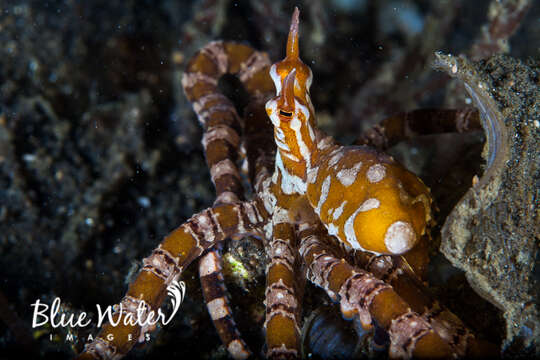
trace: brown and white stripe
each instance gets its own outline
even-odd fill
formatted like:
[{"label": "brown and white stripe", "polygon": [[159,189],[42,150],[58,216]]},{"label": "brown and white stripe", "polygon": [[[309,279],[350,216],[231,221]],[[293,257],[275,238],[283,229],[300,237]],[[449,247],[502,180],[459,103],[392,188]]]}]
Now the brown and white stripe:
[{"label": "brown and white stripe", "polygon": [[[144,266],[136,278],[130,285],[125,297],[121,302],[122,306],[122,312],[116,312],[113,316],[115,322],[122,313],[133,311],[135,304],[142,304],[144,309],[157,311],[166,296],[168,284],[179,277],[183,269],[195,259],[201,255],[204,250],[232,235],[245,232],[256,231],[260,232],[265,219],[265,211],[263,205],[255,201],[235,204],[222,205],[207,209],[195,215],[167,236],[148,258],[143,260]],[[116,327],[107,322],[102,328],[95,340],[85,346],[85,350],[78,359],[108,359],[119,358],[128,352],[139,339],[144,338],[146,332],[153,330],[149,328],[141,329],[140,325],[126,325],[120,322]],[[229,345],[233,348],[238,347],[236,342]]]},{"label": "brown and white stripe", "polygon": [[237,359],[245,359],[249,357],[251,353],[246,343],[242,340],[233,317],[224,282],[221,263],[221,258],[217,249],[213,249],[202,257],[199,264],[199,274],[204,298],[213,322],[222,342],[232,358]]},{"label": "brown and white stripe", "polygon": [[[264,79],[265,68],[269,67],[269,60],[266,54],[254,50],[243,45],[218,41],[209,44],[198,53],[191,61],[185,73],[183,81],[184,90],[193,107],[204,130],[202,142],[210,172],[217,194],[215,205],[235,203],[243,199],[244,191],[240,174],[237,164],[242,145],[240,135],[245,124],[238,114],[232,102],[218,90],[217,85],[220,77],[227,73],[237,76],[253,99],[260,101],[261,91],[266,88],[253,83],[253,77]],[[222,272],[220,252],[216,250],[210,250],[201,260],[200,265],[202,289],[211,315],[222,341],[234,358],[242,358],[250,354],[245,344],[240,338],[239,333],[231,316],[231,310],[225,296],[226,291]],[[247,207],[244,212],[236,211],[239,232],[247,231],[248,223],[262,222],[259,212]],[[211,274],[202,275],[210,269],[215,269]],[[226,316],[215,318],[220,314],[226,314]]]},{"label": "brown and white stripe", "polygon": [[321,224],[300,227],[299,233],[300,243],[300,253],[308,268],[308,277],[315,284],[321,287],[332,296],[339,295],[338,299],[344,316],[348,318],[358,316],[363,325],[369,325],[372,319],[389,333],[391,341],[392,356],[404,358],[417,357],[450,357],[457,355],[449,345],[434,330],[427,320],[412,310],[405,300],[398,295],[391,286],[376,278],[368,272],[353,267],[344,260],[337,258],[333,252],[332,247],[327,245],[322,239],[327,236]]},{"label": "brown and white stripe", "polygon": [[267,252],[269,256],[269,264],[267,268],[266,313],[265,326],[266,330],[267,356],[271,358],[296,358],[300,356],[300,329],[299,324],[300,308],[296,278],[298,271],[295,255],[295,233],[293,225],[285,221],[274,212],[272,240],[267,245]]},{"label": "brown and white stripe", "polygon": [[451,346],[455,353],[465,357],[468,343],[475,341],[472,333],[458,317],[435,300],[421,280],[407,267],[404,259],[390,256],[381,256],[365,253],[363,254],[357,254],[357,258],[362,266],[368,271],[376,277],[392,285],[398,294],[409,304],[413,310],[422,315],[422,318],[429,323],[438,334]]},{"label": "brown and white stripe", "polygon": [[236,164],[239,157],[240,134],[244,126],[243,120],[238,114],[232,102],[218,90],[218,80],[226,73],[235,75],[241,80],[251,97],[260,97],[260,91],[256,91],[258,84],[253,84],[254,78],[265,78],[258,74],[268,68],[269,62],[267,55],[256,51],[244,45],[215,41],[210,43],[198,52],[191,60],[184,74],[182,82],[186,96],[193,103],[193,107],[204,130],[203,144],[212,180],[215,185],[218,196],[223,193],[234,193],[241,199],[243,191],[239,169]]}]

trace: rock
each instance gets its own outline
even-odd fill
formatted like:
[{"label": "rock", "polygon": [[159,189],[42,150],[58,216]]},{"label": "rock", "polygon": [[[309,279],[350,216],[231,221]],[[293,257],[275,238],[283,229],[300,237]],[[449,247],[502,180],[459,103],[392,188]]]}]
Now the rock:
[{"label": "rock", "polygon": [[540,270],[538,256],[540,232],[538,214],[540,179],[540,101],[539,68],[537,63],[524,63],[508,56],[496,56],[480,62],[471,62],[464,57],[436,54],[436,66],[462,81],[474,103],[481,113],[482,123],[487,139],[482,156],[486,161],[485,173],[466,193],[447,218],[442,230],[441,251],[455,266],[465,271],[469,283],[483,297],[502,310],[506,323],[506,338],[503,345],[503,353],[508,356],[527,354],[539,356],[540,352],[540,326],[538,309]]}]

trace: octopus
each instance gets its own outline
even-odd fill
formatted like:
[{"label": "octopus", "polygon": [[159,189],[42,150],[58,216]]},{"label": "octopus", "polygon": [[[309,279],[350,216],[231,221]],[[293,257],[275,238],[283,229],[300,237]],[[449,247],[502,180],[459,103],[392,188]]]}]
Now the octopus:
[{"label": "octopus", "polygon": [[[144,318],[161,307],[167,293],[193,261],[198,260],[202,287],[210,316],[226,349],[232,358],[244,360],[253,354],[237,329],[225,291],[220,256],[215,246],[228,238],[249,236],[262,240],[268,259],[266,270],[265,315],[266,357],[284,359],[301,358],[302,297],[306,280],[321,288],[333,302],[338,303],[343,318],[358,321],[365,330],[376,329],[386,334],[389,342],[388,355],[393,358],[428,357],[450,358],[494,355],[497,351],[494,345],[480,339],[454,314],[435,299],[427,289],[424,280],[429,257],[427,252],[433,220],[431,191],[420,179],[389,156],[365,145],[341,146],[317,128],[315,109],[311,101],[309,90],[313,80],[311,69],[299,58],[299,12],[297,7],[293,13],[284,59],[271,65],[267,55],[242,44],[218,41],[212,42],[198,52],[188,64],[182,84],[204,130],[202,142],[217,195],[214,205],[196,214],[169,234],[143,262],[143,267],[118,305],[113,319],[136,313]],[[93,341],[87,344],[78,359],[114,359],[122,357],[154,327],[135,324],[106,323]],[[218,81],[225,74],[236,75],[250,96],[250,101],[241,117],[230,99],[218,90]],[[237,163],[243,157],[247,166],[240,168]],[[248,179],[250,189],[245,189],[243,178]]]}]

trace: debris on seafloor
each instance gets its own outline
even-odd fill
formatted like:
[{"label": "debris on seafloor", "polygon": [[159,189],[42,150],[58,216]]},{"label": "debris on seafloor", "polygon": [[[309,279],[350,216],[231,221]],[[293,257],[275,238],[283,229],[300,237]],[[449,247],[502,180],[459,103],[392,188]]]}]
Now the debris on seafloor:
[{"label": "debris on seafloor", "polygon": [[462,56],[458,57],[437,53],[435,66],[463,82],[466,89],[479,111],[487,141],[482,155],[486,161],[485,173],[466,193],[447,218],[442,230],[441,252],[457,267],[463,269],[469,282],[478,293],[503,311],[506,324],[506,337],[503,347],[503,353],[508,356],[523,354],[524,348],[529,355],[540,354],[540,320],[538,311],[540,268],[538,260],[540,234],[538,218],[539,208],[540,161],[539,157],[540,139],[540,91],[538,62],[525,63],[507,56],[495,56],[483,61],[473,62]]},{"label": "debris on seafloor", "polygon": [[[135,2],[129,1],[45,2],[37,0],[4,0],[0,6],[0,106],[0,266],[2,273],[0,312],[0,359],[9,359],[36,351],[43,358],[68,359],[81,350],[93,327],[83,329],[40,327],[31,332],[32,313],[28,305],[38,298],[49,303],[56,297],[62,298],[64,313],[95,315],[95,304],[112,304],[124,293],[126,273],[154,248],[160,237],[215,199],[201,147],[200,128],[180,86],[186,59],[212,39],[237,40],[268,52],[271,59],[280,59],[287,28],[282,26],[293,4],[282,0],[273,2],[216,0]],[[313,0],[297,2],[302,11],[302,48],[318,80],[311,94],[318,108],[318,124],[343,141],[352,141],[360,130],[398,112],[437,106],[444,90],[446,108],[469,113],[462,85],[450,92],[447,78],[428,69],[434,49],[464,52],[474,60],[505,50],[516,57],[538,56],[539,23],[540,3],[530,0],[435,1],[384,0],[376,1]],[[175,357],[226,358],[203,302],[195,265],[183,277],[189,290],[174,323],[154,333],[155,338],[129,354],[129,359]],[[225,276],[238,322],[246,330],[248,344],[261,349],[264,288],[264,261],[257,262],[262,250],[244,240],[223,250],[233,256],[232,276]],[[424,156],[425,162],[414,161],[434,191],[442,220],[462,193],[458,179],[467,185],[478,161],[460,155],[479,152],[464,145],[479,142],[479,135],[447,134],[436,144],[439,154],[449,148],[462,150],[452,158],[466,158],[464,169],[445,172],[449,161],[428,161],[434,153],[417,149],[429,140],[414,139],[409,163]],[[321,322],[312,334],[343,338],[338,321],[315,311],[313,319]],[[380,21],[399,21],[412,13],[402,10],[411,6],[424,25],[420,32]],[[469,288],[465,297],[445,296],[444,301],[463,311],[462,299],[486,320],[491,316],[471,304]],[[327,337],[316,337],[312,353],[347,349],[349,343],[326,344]],[[328,297],[308,286],[306,315]],[[523,333],[530,340],[527,320],[520,321],[513,334]],[[441,291],[461,289],[461,276],[454,285],[441,287]],[[508,341],[514,354],[521,355],[520,343]],[[500,333],[498,325],[485,320],[481,325]],[[28,345],[22,321],[36,344]],[[251,280],[243,280],[241,269],[246,268]],[[70,333],[79,339],[74,343],[66,341]],[[522,297],[514,296],[516,310]],[[539,124],[531,115],[529,124]],[[507,274],[510,279],[526,276]],[[457,191],[447,183],[458,184]],[[516,291],[523,293],[519,282]]]}]

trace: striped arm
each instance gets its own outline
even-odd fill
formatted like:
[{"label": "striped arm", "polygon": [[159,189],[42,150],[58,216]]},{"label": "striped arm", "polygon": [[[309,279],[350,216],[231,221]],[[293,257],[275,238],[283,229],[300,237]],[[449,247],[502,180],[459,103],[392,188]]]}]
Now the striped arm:
[{"label": "striped arm", "polygon": [[[221,94],[216,87],[215,93],[210,93],[197,100],[193,105],[204,131],[202,143],[210,171],[211,178],[216,187],[216,199],[213,205],[232,204],[244,199],[244,191],[239,172],[236,164],[239,150],[240,139],[238,131],[242,125],[239,117],[230,100]],[[199,259],[199,276],[201,284],[201,288],[208,311],[222,343],[233,359],[246,359],[251,353],[246,344],[242,339],[232,315],[232,310],[226,294],[227,290],[224,280],[221,253],[221,246],[215,246]],[[213,43],[201,50],[204,58],[214,62],[218,69],[223,68],[218,63],[228,56],[223,53],[223,48],[220,43]],[[234,120],[230,127],[227,123],[227,116]],[[209,126],[206,120],[211,118],[215,121]],[[219,123],[220,115],[224,117],[222,125]],[[185,88],[186,94],[189,94],[190,88]],[[219,72],[216,81],[223,75]],[[184,76],[193,76],[186,72]]]},{"label": "striped arm", "polygon": [[481,130],[481,125],[478,110],[471,108],[466,108],[462,109],[420,109],[396,114],[383,120],[382,122],[363,132],[355,142],[356,145],[368,145],[380,151],[384,151],[401,141],[407,140],[416,136],[439,133],[454,132],[465,132],[475,130]]},{"label": "striped arm", "polygon": [[229,303],[223,277],[220,252],[218,249],[213,249],[201,258],[199,265],[199,273],[203,294],[209,313],[222,342],[233,359],[246,359],[252,354],[245,342],[242,340],[233,317],[231,307]]},{"label": "striped arm", "polygon": [[200,122],[204,129],[203,145],[212,180],[215,184],[219,202],[230,203],[234,201],[238,194],[243,194],[239,171],[236,164],[239,152],[240,138],[244,124],[231,101],[218,90],[218,81],[223,75],[228,73],[238,77],[251,97],[257,97],[271,85],[268,74],[269,59],[265,53],[258,52],[247,46],[239,44],[219,41],[210,43],[196,54],[189,63],[182,80],[184,91],[187,97],[191,102]]},{"label": "striped arm", "polygon": [[[206,249],[212,246],[217,242],[237,233],[248,233],[259,230],[267,215],[263,206],[254,201],[230,205],[223,205],[207,209],[195,215],[167,236],[151,255],[143,260],[143,268],[135,280],[131,283],[127,292],[121,303],[122,312],[116,312],[113,317],[115,322],[121,316],[125,317],[129,315],[142,320],[146,319],[150,310],[156,312],[161,305],[167,293],[167,287],[180,276],[183,270]],[[146,333],[154,329],[148,327],[142,328],[137,325],[124,325],[122,322],[116,326],[106,323],[92,343],[85,345],[85,350],[78,359],[117,359],[122,357],[134,346],[138,339],[144,339]],[[137,311],[138,307],[145,309],[143,316],[138,316]]]},{"label": "striped arm", "polygon": [[267,252],[269,256],[269,264],[267,269],[266,310],[266,318],[265,325],[266,331],[267,357],[275,359],[291,359],[300,357],[300,302],[298,298],[298,290],[295,278],[299,271],[295,259],[296,240],[294,226],[288,222],[287,211],[278,207],[273,216],[273,235],[267,246]]},{"label": "striped arm", "polygon": [[378,278],[390,284],[399,295],[411,306],[412,310],[422,315],[424,319],[430,323],[433,328],[451,347],[453,351],[461,357],[498,357],[498,349],[494,344],[477,340],[473,334],[457,316],[438,302],[431,294],[429,290],[411,270],[407,263],[402,258],[389,256],[377,256],[372,254],[364,253],[358,257],[363,268]]},{"label": "striped arm", "polygon": [[390,339],[390,356],[394,358],[409,358],[413,357],[434,358],[448,358],[456,355],[448,344],[439,336],[430,323],[411,309],[407,302],[394,291],[392,287],[365,271],[354,268],[342,259],[335,258],[330,246],[325,245],[321,240],[326,235],[320,229],[308,224],[301,224],[299,228],[300,246],[300,252],[308,268],[307,276],[315,284],[323,288],[329,296],[340,303],[342,314],[347,318],[358,316],[363,325],[367,327],[372,323],[372,319],[389,333]]},{"label": "striped arm", "polygon": [[[222,245],[219,244],[209,250],[199,259],[199,276],[203,295],[208,311],[222,343],[228,351],[230,356],[235,359],[246,359],[252,354],[246,343],[242,340],[241,335],[234,320],[232,309],[228,300],[226,286],[224,281],[221,252]],[[237,203],[242,194],[229,193],[234,196],[221,197],[221,201],[227,201],[236,200],[230,204]],[[221,194],[218,193],[218,199],[215,203],[215,207],[219,205],[219,198]]]},{"label": "striped arm", "polygon": [[[184,75],[183,86],[188,99],[193,102],[194,109],[204,130],[203,145],[212,180],[216,187],[217,198],[215,204],[235,203],[243,199],[244,190],[242,185],[239,171],[236,165],[241,141],[239,134],[245,125],[238,115],[231,101],[218,91],[217,85],[219,78],[226,73],[236,75],[243,84],[251,98],[251,103],[258,102],[261,95],[258,89],[265,90],[269,85],[265,86],[264,82],[271,84],[267,69],[269,64],[267,55],[246,46],[232,43],[212,42],[200,51],[191,61]],[[201,260],[199,268],[203,294],[219,336],[233,358],[244,358],[250,353],[246,345],[242,340],[232,317],[232,312],[225,296],[226,290],[223,278],[220,252],[212,248]],[[220,311],[229,315],[215,320],[213,310],[217,302],[221,300]],[[247,126],[252,126],[255,119],[251,116]],[[210,274],[204,275],[210,269],[214,270]]]}]

